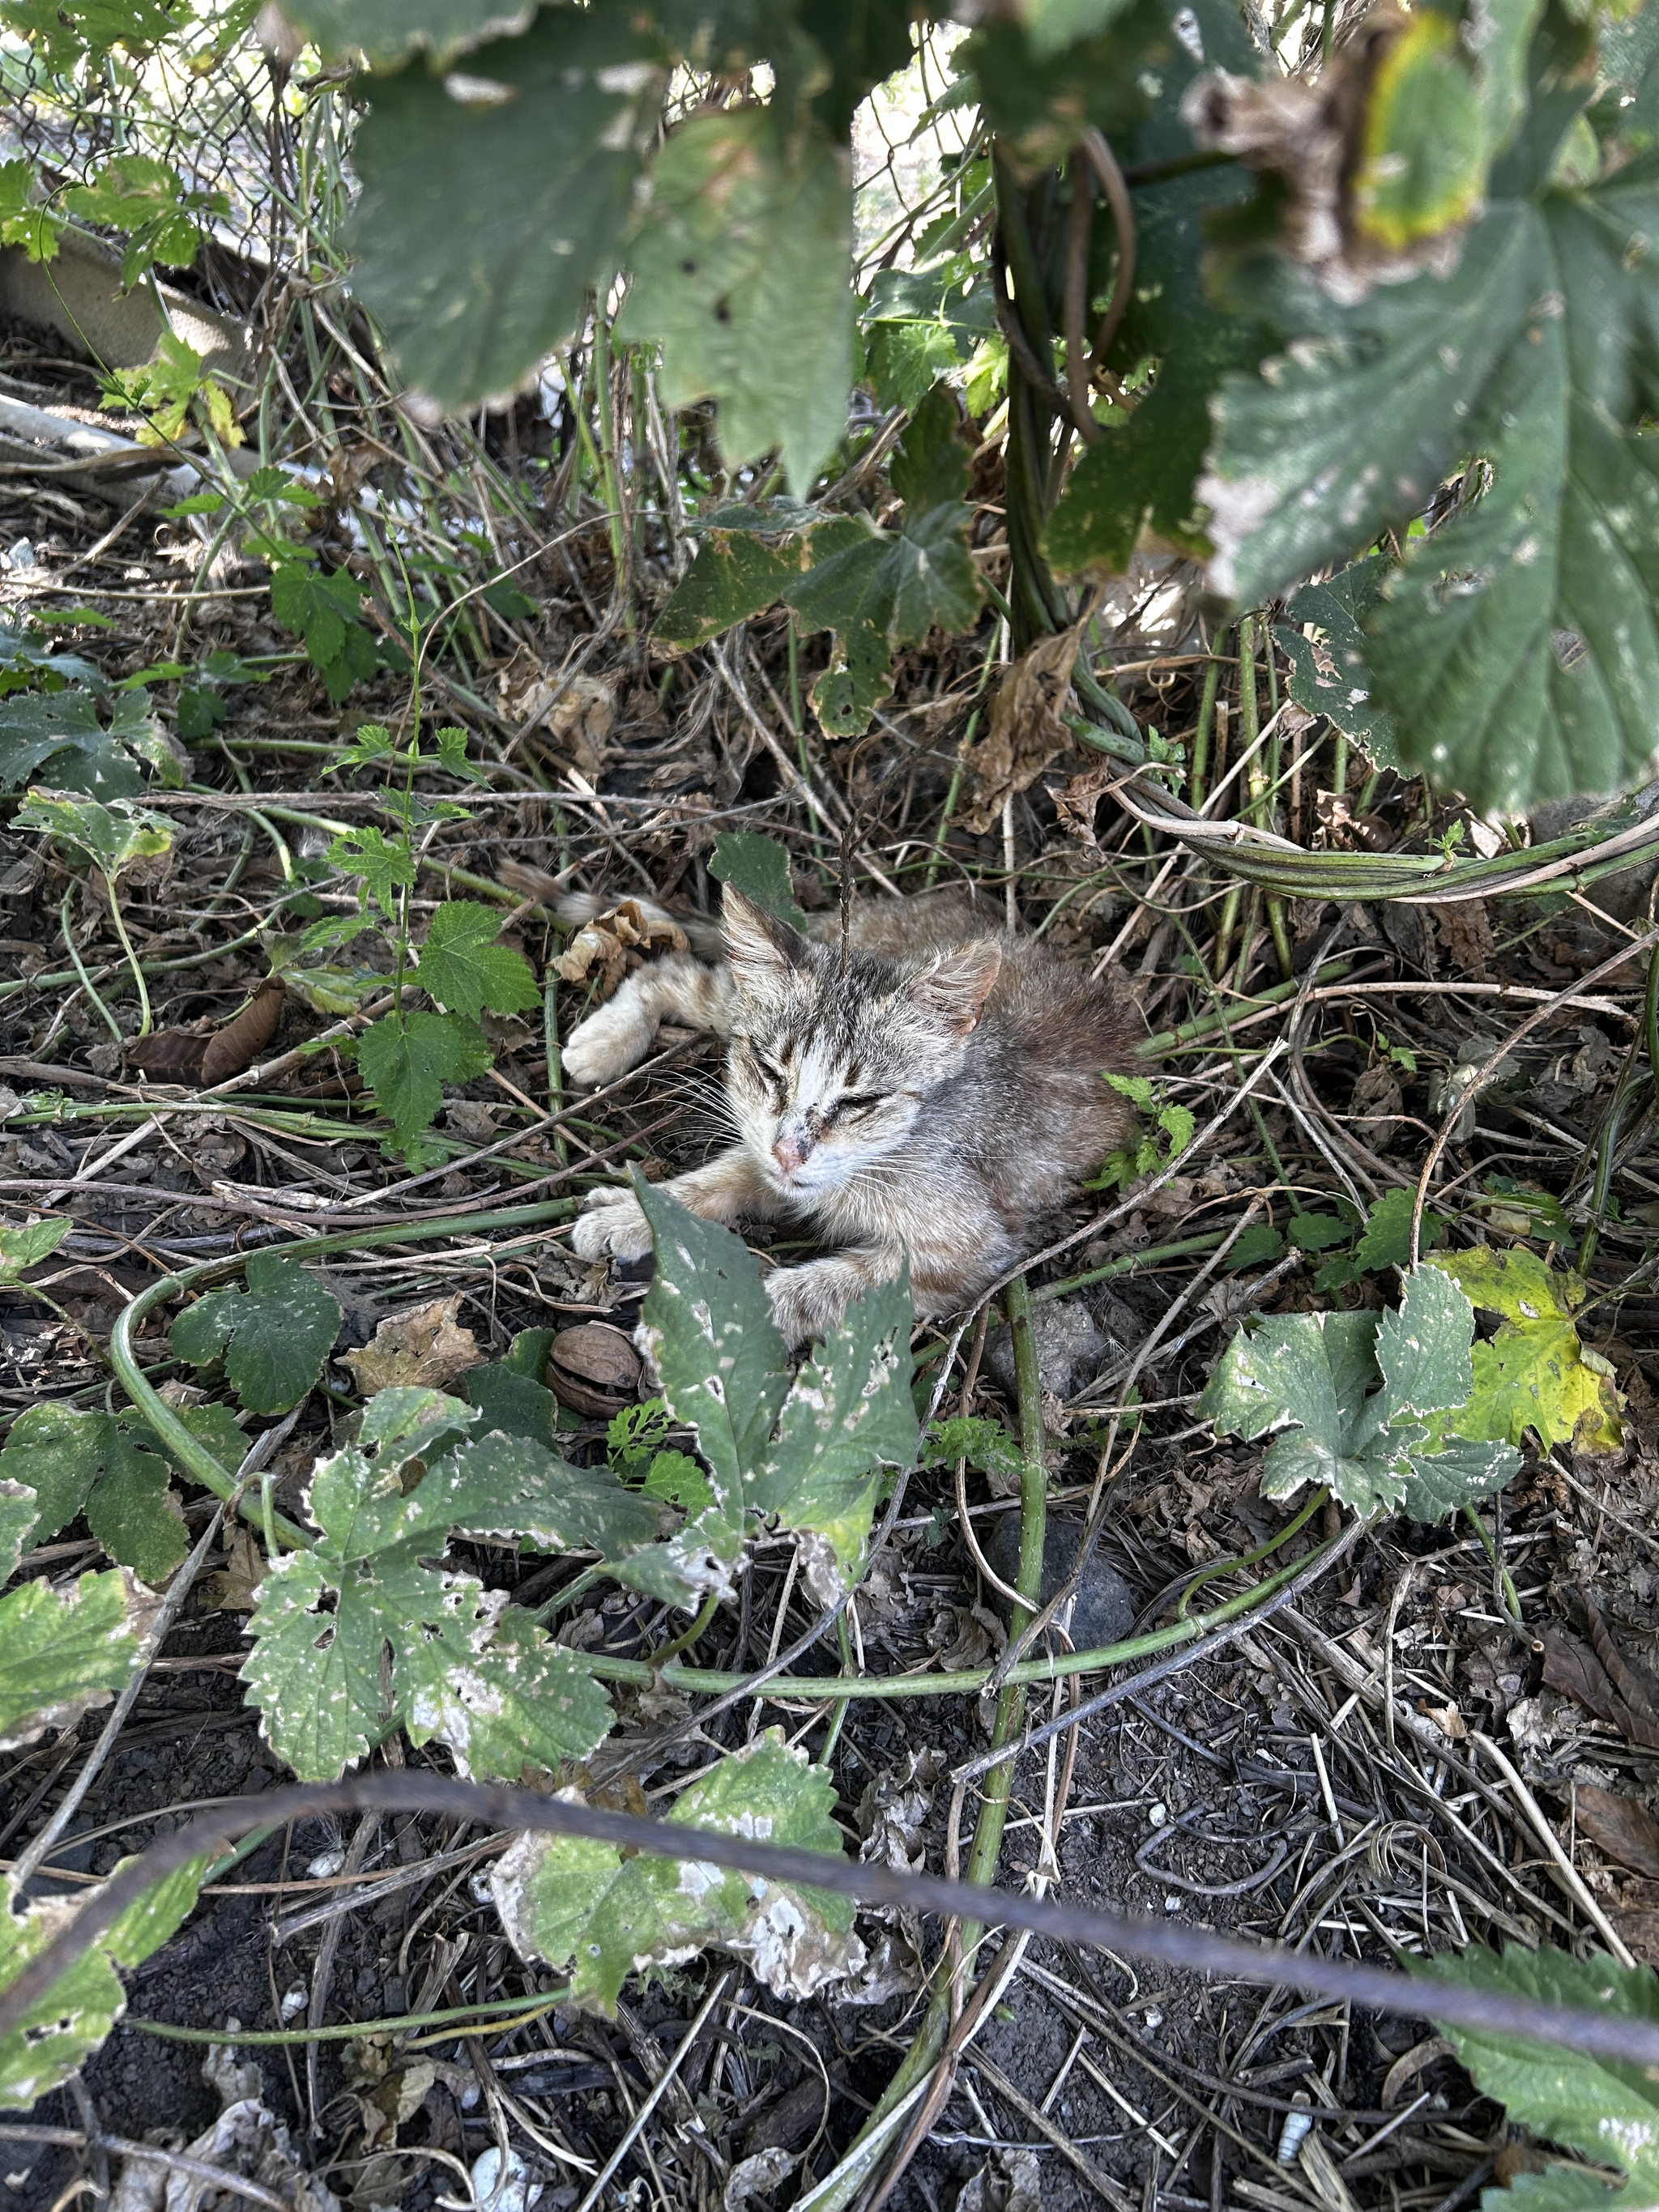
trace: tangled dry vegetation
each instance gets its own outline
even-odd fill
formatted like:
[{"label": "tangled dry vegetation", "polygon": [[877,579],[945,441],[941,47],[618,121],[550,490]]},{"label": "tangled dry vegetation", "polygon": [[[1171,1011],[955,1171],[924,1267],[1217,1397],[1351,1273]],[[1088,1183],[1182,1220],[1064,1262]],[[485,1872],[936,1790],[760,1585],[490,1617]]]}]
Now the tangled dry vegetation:
[{"label": "tangled dry vegetation", "polygon": [[[1057,1559],[1104,1505],[1101,1553],[1151,1627],[1307,1559],[1337,1530],[1260,1493],[1261,1450],[1216,1438],[1194,1401],[1246,1314],[1334,1301],[1315,1279],[1449,1136],[1430,1196],[1454,1245],[1487,1241],[1579,1270],[1583,1340],[1612,1364],[1622,1440],[1528,1449],[1519,1477],[1484,1510],[1437,1529],[1384,1521],[1270,1619],[1194,1659],[1117,1669],[1117,1700],[1017,1761],[997,1877],[1358,1958],[1455,1950],[1471,1940],[1595,1946],[1659,1960],[1659,1398],[1654,1394],[1651,1227],[1659,1217],[1641,961],[1647,877],[1456,906],[1278,902],[1154,833],[1118,803],[1097,757],[1060,746],[1020,781],[963,770],[1000,625],[908,653],[867,738],[830,743],[800,711],[823,641],[763,617],[701,651],[653,649],[653,612],[685,556],[684,488],[642,417],[619,538],[575,462],[568,406],[423,430],[366,380],[351,331],[307,359],[270,288],[222,301],[287,332],[328,565],[362,564],[365,518],[400,502],[404,557],[440,568],[464,540],[511,574],[516,594],[447,611],[421,657],[428,714],[465,730],[480,781],[421,768],[415,788],[465,811],[428,820],[412,908],[491,900],[546,986],[537,1012],[484,1017],[494,1065],[450,1089],[424,1165],[389,1156],[358,1070],[331,1042],[375,1004],[379,939],[264,993],[274,939],[350,903],[321,857],[341,832],[385,822],[373,768],[334,772],[343,736],[411,709],[395,653],[346,705],[274,620],[258,565],[155,495],[116,507],[75,484],[13,470],[0,483],[4,599],[115,681],[144,670],[218,670],[207,727],[181,726],[183,676],[151,676],[183,779],[143,800],[173,835],[119,876],[118,905],[62,845],[14,828],[0,838],[0,1207],[73,1231],[0,1295],[0,1402],[106,1404],[118,1315],[180,1266],[326,1235],[317,1272],[345,1323],[321,1382],[267,1447],[281,1513],[372,1389],[458,1383],[522,1330],[556,1332],[550,1376],[576,1458],[642,1388],[629,1334],[641,1289],[576,1262],[554,1206],[628,1164],[694,1165],[717,1132],[709,1041],[672,1034],[640,1073],[592,1100],[550,1096],[549,1047],[604,984],[508,865],[707,914],[723,831],[763,833],[805,906],[957,880],[1080,957],[1111,963],[1139,1006],[1159,1107],[1185,1107],[1200,1133],[1056,1224],[1056,1249],[1031,1271]],[[802,2197],[831,2172],[915,2036],[945,1931],[896,1916],[864,1920],[861,1978],[785,2003],[717,1957],[629,1983],[612,2021],[562,2004],[502,1935],[483,1879],[504,1838],[464,1826],[367,1818],[262,1841],[131,1978],[130,2014],[70,2088],[1,2132],[9,2202],[743,2208]],[[982,1949],[935,2094],[865,2203],[1025,2212],[1446,2212],[1538,2162],[1428,2030],[1018,1939]],[[210,1494],[182,1485],[184,1528],[220,1531],[112,1727],[96,1710],[8,1757],[3,1848],[40,1889],[69,1896],[205,1799],[258,1794],[277,1777],[240,1680],[258,1532],[218,1522]],[[980,1803],[990,1704],[975,1694],[795,1702],[619,1687],[615,1790],[653,1807],[769,1725],[828,1760],[848,1848],[930,1870],[961,1864]],[[1432,852],[1453,819],[1289,704],[1271,629],[1218,646],[1178,575],[1102,608],[1101,635],[1126,700],[1172,744],[1204,726],[1212,789],[1278,715],[1285,834],[1312,848]],[[846,1658],[802,1666],[920,1676],[992,1667],[1005,1644],[1016,1484],[949,1459],[913,1474],[889,1540],[848,1609]],[[739,1599],[702,1623],[680,1661],[743,1675],[811,1626],[793,1540],[759,1551]],[[941,1414],[1021,1425],[1006,1309],[934,1340]],[[634,1659],[661,1653],[678,1617],[603,1581],[553,1614],[564,1644]],[[122,434],[95,381],[35,329],[11,326],[0,391]],[[580,1577],[565,1559],[458,1541],[453,1556],[517,1606],[542,1607]],[[994,583],[1003,557],[994,444],[975,456],[975,559]],[[200,1398],[156,1310],[135,1342],[170,1403]],[[83,1521],[24,1568],[60,1580],[102,1556]],[[1389,1280],[1352,1265],[1335,1302],[1379,1308]],[[151,1033],[137,1044],[129,953],[149,988]],[[1032,1723],[1105,1684],[1033,1692]],[[598,948],[618,973],[637,948],[617,928]]]}]

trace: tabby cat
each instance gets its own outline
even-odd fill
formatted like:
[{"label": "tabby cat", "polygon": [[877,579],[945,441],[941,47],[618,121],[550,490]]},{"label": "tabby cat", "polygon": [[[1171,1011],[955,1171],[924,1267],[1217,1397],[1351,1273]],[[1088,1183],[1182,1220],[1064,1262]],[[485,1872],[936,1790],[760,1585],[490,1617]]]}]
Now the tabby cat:
[{"label": "tabby cat", "polygon": [[[642,1060],[665,1018],[730,1038],[725,1092],[741,1141],[665,1188],[705,1218],[797,1221],[836,1248],[826,1256],[772,1272],[767,1282],[778,1325],[791,1346],[833,1329],[848,1302],[908,1265],[917,1316],[938,1318],[964,1308],[1040,1243],[1043,1223],[1134,1126],[1133,1111],[1102,1074],[1122,1065],[1136,1024],[1120,976],[1095,978],[1031,938],[988,926],[981,909],[956,891],[860,903],[844,962],[836,915],[820,916],[805,936],[728,886],[724,893],[724,959],[710,963],[686,951],[642,966],[572,1033],[563,1054],[568,1079],[582,1088],[611,1082]],[[589,1193],[573,1240],[581,1257],[635,1260],[651,1249],[651,1231],[632,1191],[608,1187]]]}]

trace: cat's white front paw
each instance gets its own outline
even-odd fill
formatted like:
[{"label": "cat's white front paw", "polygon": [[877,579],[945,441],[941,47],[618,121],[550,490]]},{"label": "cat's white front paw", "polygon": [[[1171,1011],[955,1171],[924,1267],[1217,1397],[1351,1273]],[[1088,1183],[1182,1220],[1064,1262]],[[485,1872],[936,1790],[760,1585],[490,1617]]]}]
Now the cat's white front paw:
[{"label": "cat's white front paw", "polygon": [[618,998],[603,1006],[577,1025],[563,1046],[562,1059],[564,1073],[571,1083],[580,1089],[592,1089],[623,1076],[649,1054],[653,1029],[641,1008]]},{"label": "cat's white front paw", "polygon": [[584,1200],[584,1212],[573,1226],[572,1246],[578,1257],[592,1261],[609,1257],[626,1261],[639,1259],[653,1249],[653,1232],[636,1197],[626,1188],[607,1188],[589,1193]]},{"label": "cat's white front paw", "polygon": [[816,1262],[800,1267],[775,1270],[765,1278],[765,1287],[772,1306],[774,1320],[788,1348],[794,1349],[811,1340],[823,1335],[838,1323],[845,1311],[848,1293],[839,1280]]}]

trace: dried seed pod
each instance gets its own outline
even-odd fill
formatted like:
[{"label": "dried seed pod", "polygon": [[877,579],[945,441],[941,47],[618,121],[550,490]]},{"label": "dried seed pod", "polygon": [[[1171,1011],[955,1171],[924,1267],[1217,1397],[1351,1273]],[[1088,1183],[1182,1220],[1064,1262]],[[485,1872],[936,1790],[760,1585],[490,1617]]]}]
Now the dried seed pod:
[{"label": "dried seed pod", "polygon": [[589,1415],[605,1419],[637,1397],[641,1366],[640,1357],[626,1333],[607,1323],[587,1322],[560,1332],[552,1341],[546,1381],[561,1402]]}]

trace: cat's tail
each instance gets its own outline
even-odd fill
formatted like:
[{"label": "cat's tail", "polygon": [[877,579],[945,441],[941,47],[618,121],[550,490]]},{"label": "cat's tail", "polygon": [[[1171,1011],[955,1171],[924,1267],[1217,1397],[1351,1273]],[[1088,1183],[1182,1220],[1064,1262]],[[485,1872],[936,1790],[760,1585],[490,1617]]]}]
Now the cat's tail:
[{"label": "cat's tail", "polygon": [[562,923],[576,928],[613,909],[625,898],[638,907],[644,919],[670,923],[682,931],[694,952],[708,960],[720,957],[725,951],[720,923],[707,919],[669,911],[655,902],[632,892],[605,895],[566,889],[556,877],[534,866],[509,858],[500,861],[497,878],[508,889],[550,909]]}]

